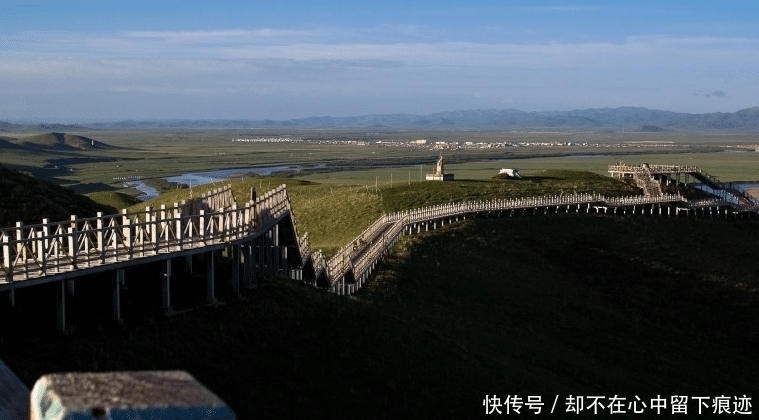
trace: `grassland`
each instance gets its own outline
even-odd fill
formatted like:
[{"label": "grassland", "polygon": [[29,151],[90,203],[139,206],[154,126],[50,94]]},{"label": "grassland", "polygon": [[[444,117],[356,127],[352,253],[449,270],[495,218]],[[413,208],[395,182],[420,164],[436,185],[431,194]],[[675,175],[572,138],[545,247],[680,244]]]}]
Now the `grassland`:
[{"label": "grassland", "polygon": [[[231,404],[240,418],[309,416],[378,418],[399,417],[473,417],[483,414],[484,395],[541,395],[548,411],[555,395],[560,395],[559,408],[568,394],[651,398],[657,395],[752,395],[759,380],[759,326],[755,311],[759,285],[752,250],[759,246],[757,223],[682,219],[592,217],[560,214],[495,220],[472,220],[403,240],[365,289],[352,298],[334,296],[287,280],[273,280],[241,300],[216,307],[205,307],[170,318],[148,316],[132,320],[123,328],[80,329],[71,337],[35,336],[17,322],[4,323],[0,341],[0,356],[29,385],[44,372],[85,370],[186,369]],[[92,307],[87,317],[98,317]]]},{"label": "grassland", "polygon": [[[554,396],[599,395],[650,398],[658,395],[752,395],[759,380],[759,320],[756,315],[759,287],[754,254],[759,245],[757,222],[561,214],[496,220],[472,220],[402,240],[361,293],[343,298],[283,279],[270,280],[238,302],[230,293],[223,259],[217,268],[218,296],[227,304],[199,308],[168,318],[161,316],[159,266],[129,269],[124,294],[126,326],[110,324],[109,283],[93,278],[79,280],[72,306],[75,329],[67,338],[51,334],[54,291],[50,287],[33,296],[21,289],[16,310],[0,307],[0,356],[29,386],[44,372],[91,370],[186,369],[231,404],[240,418],[313,416],[338,417],[472,417],[483,414],[484,395],[541,395],[549,407]],[[116,175],[166,176],[194,170],[283,162],[332,163],[348,170],[286,178],[245,177],[232,183],[236,198],[243,203],[254,187],[259,193],[286,182],[301,232],[308,230],[314,247],[333,253],[384,212],[470,199],[589,192],[619,195],[635,191],[632,186],[601,175],[613,161],[695,164],[723,179],[755,179],[756,152],[692,154],[715,146],[707,141],[677,153],[643,153],[590,157],[557,157],[555,151],[522,150],[452,155],[447,168],[461,180],[450,183],[419,183],[417,159],[436,158],[430,151],[327,145],[247,145],[250,149],[210,146],[205,134],[192,132],[172,137],[158,133],[112,134],[121,149],[89,151],[66,155],[58,168],[38,169],[50,157],[19,151],[17,165],[58,173],[58,181],[112,192],[119,186],[108,179]],[[193,303],[203,299],[203,276],[186,276],[172,283],[173,292]],[[190,193],[188,189],[172,191],[153,201],[134,205],[130,211],[180,201]],[[490,180],[499,167],[518,167],[527,177],[523,180]],[[124,205],[129,202],[117,194],[97,198]],[[109,133],[88,136],[110,143]],[[192,188],[193,195],[215,186]]]},{"label": "grassland", "polygon": [[[439,153],[428,148],[388,146],[387,142],[425,138],[430,141],[515,142],[533,142],[533,146],[477,149],[464,149],[445,151],[449,172],[456,172],[458,179],[489,179],[502,167],[515,167],[527,173],[544,169],[585,170],[603,174],[608,164],[622,159],[630,163],[685,163],[698,165],[726,181],[735,180],[759,179],[756,162],[758,154],[752,148],[736,148],[757,143],[756,137],[751,135],[694,133],[558,132],[424,132],[396,131],[374,132],[339,130],[250,130],[122,131],[95,131],[64,135],[63,139],[95,139],[97,147],[78,149],[80,141],[63,149],[50,150],[50,134],[36,135],[5,133],[10,143],[1,144],[0,164],[73,188],[78,192],[119,191],[135,194],[113,178],[136,177],[160,187],[163,178],[196,171],[276,165],[290,165],[296,170],[321,165],[319,170],[309,170],[305,179],[321,182],[365,185],[390,182],[390,175],[394,174],[394,182],[418,181],[420,164],[424,172],[430,169]],[[233,142],[238,138],[288,138],[305,141],[294,143],[249,143]],[[345,141],[368,142],[364,146],[339,143]],[[551,145],[555,143],[573,143],[572,147]],[[24,148],[25,143],[38,145]]]},{"label": "grassland", "polygon": [[[519,180],[502,180],[438,182],[422,182],[387,184],[377,188],[357,185],[315,183],[292,178],[252,177],[229,181],[239,205],[243,205],[250,197],[252,188],[260,194],[282,184],[286,185],[301,233],[308,232],[313,248],[322,249],[328,258],[359,234],[382,214],[432,205],[473,200],[596,192],[610,196],[633,195],[638,193],[638,189],[628,183],[588,172],[560,171],[543,171]],[[141,211],[147,206],[157,207],[163,204],[169,206],[191,196],[188,188],[164,194],[155,199],[128,207],[129,212]],[[222,184],[193,188],[193,194],[197,196]]]}]

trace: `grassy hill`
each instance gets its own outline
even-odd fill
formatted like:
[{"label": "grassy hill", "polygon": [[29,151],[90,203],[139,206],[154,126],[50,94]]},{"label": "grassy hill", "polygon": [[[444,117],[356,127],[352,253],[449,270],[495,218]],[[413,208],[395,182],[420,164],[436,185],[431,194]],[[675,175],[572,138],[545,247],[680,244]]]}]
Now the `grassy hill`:
[{"label": "grassy hill", "polygon": [[48,133],[26,137],[19,139],[22,146],[35,149],[54,150],[86,150],[110,148],[113,147],[106,144],[84,136],[68,134],[59,132]]},{"label": "grassy hill", "polygon": [[109,214],[116,213],[115,208],[96,203],[88,198],[77,194],[70,190],[56,185],[6,168],[0,165],[0,189],[4,197],[0,202],[0,227],[13,227],[18,220],[28,224],[41,223],[43,218],[48,218],[52,221],[68,220],[72,213],[82,217],[93,216],[99,211]]},{"label": "grassy hill", "polygon": [[[379,418],[418,417],[468,418],[482,415],[484,395],[541,395],[547,412],[555,395],[560,395],[558,411],[569,394],[651,398],[660,395],[751,395],[759,381],[759,322],[756,316],[758,280],[752,252],[759,247],[759,225],[755,222],[603,216],[568,214],[472,220],[403,239],[364,290],[354,297],[339,297],[283,279],[268,282],[239,302],[221,293],[226,305],[201,308],[169,318],[148,315],[127,322],[127,327],[80,329],[69,337],[48,336],[37,338],[12,315],[0,327],[0,357],[29,385],[42,374],[55,371],[186,369],[230,404],[241,418],[304,416]],[[86,318],[109,317],[107,301],[99,314],[96,306],[87,307]],[[127,272],[127,287],[142,280]],[[125,300],[133,299],[137,291],[125,290]],[[179,291],[186,283],[174,282]],[[76,287],[79,296],[87,286]]]},{"label": "grassy hill", "polygon": [[13,139],[5,137],[0,137],[0,150],[9,149],[23,149],[23,147],[13,142]]},{"label": "grassy hill", "polygon": [[[348,243],[378,218],[381,214],[427,206],[471,200],[485,200],[499,198],[539,196],[548,194],[599,193],[611,196],[639,194],[637,187],[619,180],[587,172],[553,170],[545,171],[519,180],[461,181],[445,182],[398,183],[392,189],[386,186],[376,190],[362,186],[320,184],[289,178],[249,178],[231,182],[235,198],[241,206],[249,199],[252,187],[260,194],[286,183],[301,234],[307,231],[314,249],[322,249],[328,257]],[[207,185],[200,188],[176,190],[162,195],[155,199],[134,205],[127,209],[132,212],[141,211],[147,206],[157,207],[163,204],[167,206],[223,185]]]},{"label": "grassy hill", "polygon": [[[353,297],[340,297],[285,279],[270,280],[238,301],[230,294],[224,258],[218,258],[218,295],[224,305],[202,307],[167,318],[160,311],[160,266],[129,268],[123,296],[126,325],[120,328],[110,324],[110,282],[95,277],[78,279],[70,317],[76,327],[67,338],[51,334],[54,288],[48,287],[32,297],[28,288],[17,291],[18,308],[0,312],[0,356],[30,387],[41,374],[60,371],[185,369],[228,402],[241,418],[305,416],[384,418],[404,416],[458,418],[482,415],[484,395],[541,395],[547,412],[555,395],[560,395],[559,411],[568,394],[651,398],[657,395],[749,396],[759,382],[759,322],[755,309],[759,303],[759,283],[753,250],[759,247],[759,225],[755,221],[561,214],[471,220],[403,239],[363,290]],[[253,187],[260,193],[286,181],[301,229],[310,231],[314,242],[326,247],[341,246],[383,212],[460,200],[594,191],[610,195],[630,194],[635,188],[607,177],[563,171],[543,173],[523,180],[464,181],[405,185],[373,191],[365,187],[320,185],[291,179],[251,178],[232,183],[236,197],[244,203]],[[171,285],[175,297],[190,296],[197,302],[204,293],[204,276],[181,276]],[[188,190],[180,190],[135,207],[180,201]],[[2,179],[32,182],[6,169]]]}]

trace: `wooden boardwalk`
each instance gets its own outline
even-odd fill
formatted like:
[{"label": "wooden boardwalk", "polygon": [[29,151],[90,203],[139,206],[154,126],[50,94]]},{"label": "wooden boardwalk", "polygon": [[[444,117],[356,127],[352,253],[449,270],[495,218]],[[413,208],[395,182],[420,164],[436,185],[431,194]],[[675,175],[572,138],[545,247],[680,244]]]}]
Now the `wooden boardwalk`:
[{"label": "wooden boardwalk", "polygon": [[[383,215],[327,261],[320,251],[312,251],[308,234],[300,234],[285,186],[281,185],[238,208],[228,187],[188,203],[176,203],[169,208],[147,209],[143,212],[81,218],[74,216],[68,221],[25,225],[0,230],[0,291],[74,278],[86,274],[122,269],[134,265],[233,248],[234,276],[239,279],[239,265],[244,267],[246,281],[250,280],[251,264],[277,266],[294,278],[306,280],[340,294],[349,294],[360,288],[381,258],[402,234],[416,232],[473,215],[566,212],[675,215],[705,213],[721,215],[738,214],[734,204],[720,199],[689,201],[680,195],[664,194],[656,196],[605,197],[598,194],[584,194],[502,199],[445,204]],[[268,254],[252,255],[251,245],[263,237],[269,238],[266,246],[277,249]],[[279,228],[292,231],[287,243],[279,243]],[[298,256],[287,256],[288,250],[297,252]],[[308,280],[303,278],[304,270],[310,273]]]},{"label": "wooden boardwalk", "polygon": [[[95,218],[78,218],[72,215],[71,220],[63,222],[50,222],[44,219],[42,224],[24,225],[17,223],[16,228],[0,229],[0,243],[2,251],[0,290],[18,286],[26,286],[135,265],[180,256],[212,251],[247,241],[270,228],[289,214],[289,202],[283,185],[238,208],[234,202],[228,207],[207,211],[208,206],[194,207],[176,203],[170,209],[163,206],[157,210],[147,208],[145,212],[105,216],[100,213]],[[229,194],[227,189],[210,198],[211,206],[225,204],[214,204],[214,199]]]},{"label": "wooden boardwalk", "polygon": [[688,185],[689,177],[693,182],[698,181],[709,188],[710,193],[725,201],[729,201],[736,207],[740,207],[744,211],[756,210],[759,206],[759,200],[746,192],[737,188],[731,182],[721,182],[718,178],[695,166],[687,165],[669,165],[653,164],[629,165],[621,162],[613,165],[609,165],[608,170],[612,177],[621,178],[629,177],[635,179],[638,186],[643,189],[645,195],[661,195],[661,184],[671,185],[671,183]]}]

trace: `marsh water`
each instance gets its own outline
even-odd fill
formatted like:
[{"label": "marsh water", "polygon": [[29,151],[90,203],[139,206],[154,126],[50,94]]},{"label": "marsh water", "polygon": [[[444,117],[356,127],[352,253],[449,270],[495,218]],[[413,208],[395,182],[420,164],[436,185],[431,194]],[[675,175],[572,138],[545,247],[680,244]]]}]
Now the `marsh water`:
[{"label": "marsh water", "polygon": [[[270,175],[281,172],[300,172],[304,170],[316,170],[326,168],[326,164],[318,164],[313,166],[305,167],[298,165],[286,165],[264,166],[237,168],[207,171],[191,172],[163,178],[171,183],[182,184],[192,187],[224,181],[231,178],[242,177],[246,175],[253,174],[264,176]],[[159,191],[142,181],[130,181],[123,184],[126,187],[134,187],[143,194],[135,197],[142,201],[148,200],[159,196]]]}]

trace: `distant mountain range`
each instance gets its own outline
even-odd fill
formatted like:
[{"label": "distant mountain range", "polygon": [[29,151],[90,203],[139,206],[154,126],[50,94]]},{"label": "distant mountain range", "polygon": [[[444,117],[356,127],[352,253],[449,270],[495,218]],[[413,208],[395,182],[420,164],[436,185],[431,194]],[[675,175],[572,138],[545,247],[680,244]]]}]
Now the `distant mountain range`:
[{"label": "distant mountain range", "polygon": [[477,110],[444,112],[425,115],[405,114],[387,114],[350,117],[313,117],[284,120],[166,120],[105,122],[82,125],[43,124],[37,125],[23,125],[0,122],[0,132],[29,131],[76,131],[98,129],[163,129],[186,128],[326,128],[351,128],[443,130],[450,129],[519,129],[564,130],[578,129],[591,130],[603,130],[607,129],[651,132],[664,131],[711,130],[750,131],[759,129],[759,107],[748,108],[732,113],[693,114],[654,110],[636,107],[621,107],[567,111],[530,112],[515,110]]}]

